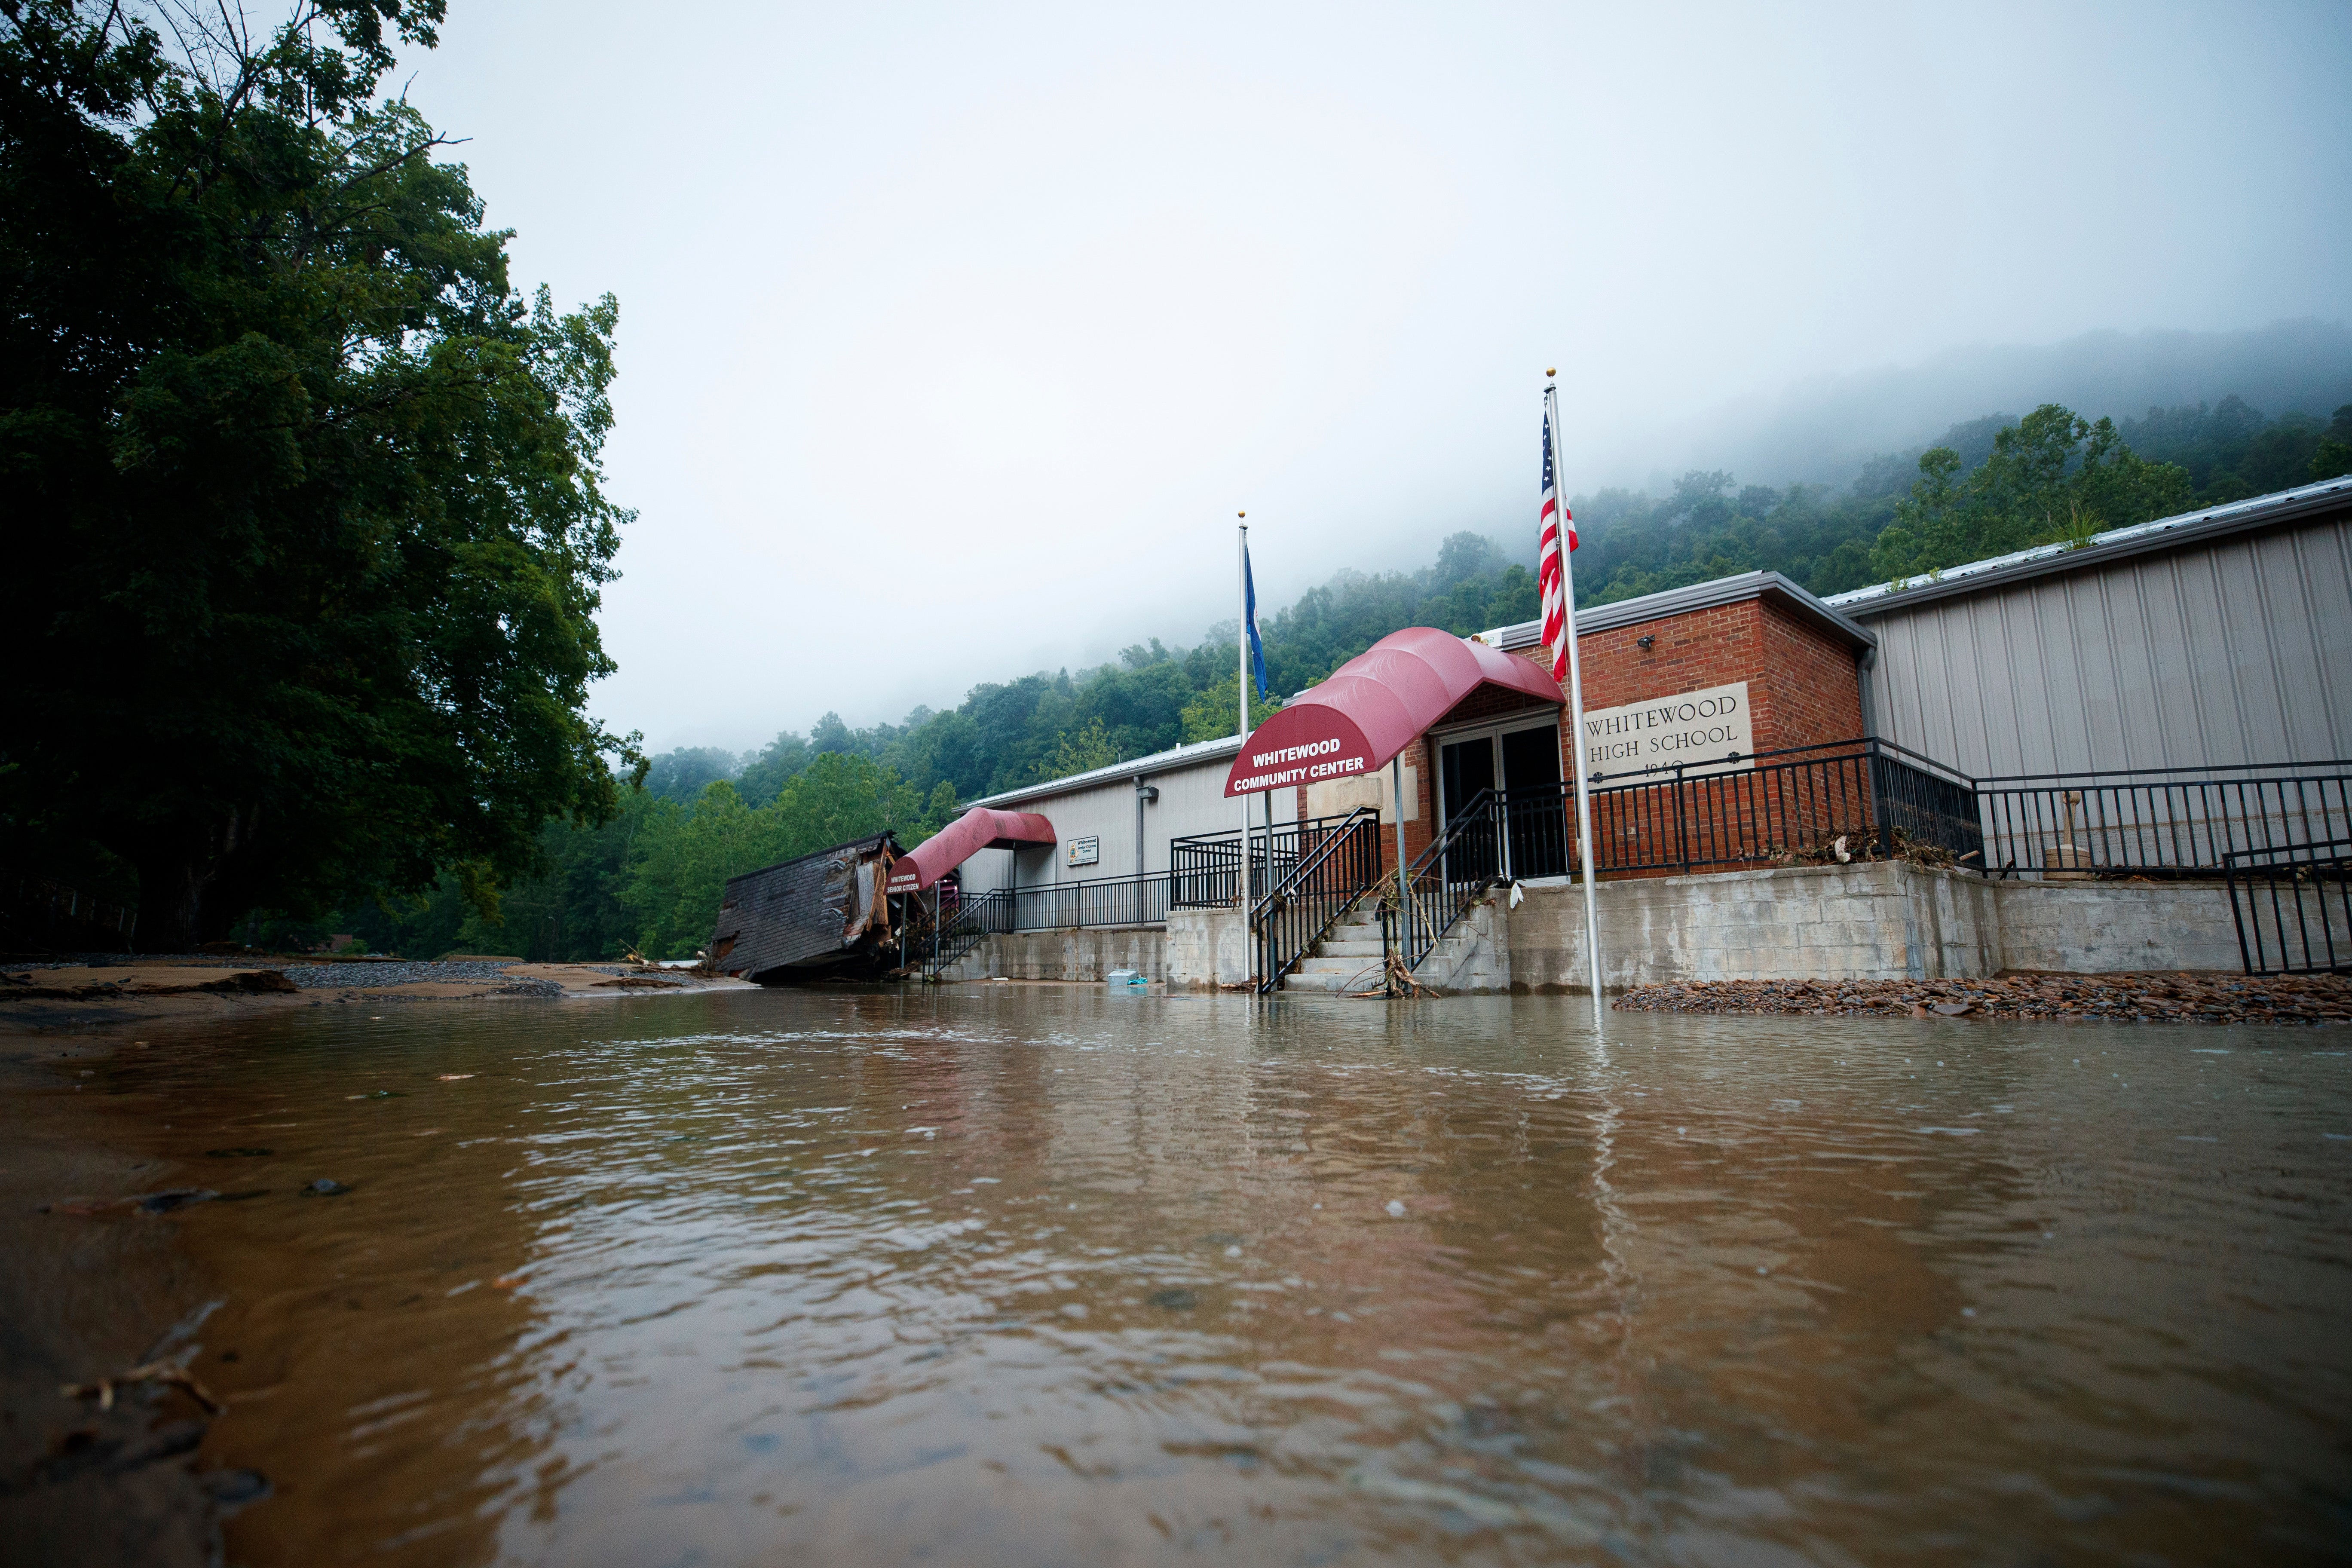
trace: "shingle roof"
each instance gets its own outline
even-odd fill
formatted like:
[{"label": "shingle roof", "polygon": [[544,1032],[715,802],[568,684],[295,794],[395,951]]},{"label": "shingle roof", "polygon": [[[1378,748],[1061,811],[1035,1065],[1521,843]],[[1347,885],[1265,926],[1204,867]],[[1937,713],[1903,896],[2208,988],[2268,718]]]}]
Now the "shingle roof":
[{"label": "shingle roof", "polygon": [[821,961],[850,956],[865,926],[851,924],[871,899],[862,894],[856,869],[884,849],[898,853],[896,837],[887,832],[846,843],[731,879],[727,883],[709,950],[713,967],[752,978],[796,965],[821,966]]}]

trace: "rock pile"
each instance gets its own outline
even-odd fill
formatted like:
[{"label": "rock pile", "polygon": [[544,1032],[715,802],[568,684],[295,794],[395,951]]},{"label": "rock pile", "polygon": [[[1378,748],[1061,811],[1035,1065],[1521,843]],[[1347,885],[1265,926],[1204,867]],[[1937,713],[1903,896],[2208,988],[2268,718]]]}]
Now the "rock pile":
[{"label": "rock pile", "polygon": [[2251,975],[2185,973],[2017,974],[1987,979],[1932,981],[1736,981],[1673,983],[1637,986],[1615,1001],[1616,1009],[1687,1013],[1915,1017],[1984,1017],[2011,1019],[2086,1019],[2215,1024],[2352,1023],[2352,975]]}]

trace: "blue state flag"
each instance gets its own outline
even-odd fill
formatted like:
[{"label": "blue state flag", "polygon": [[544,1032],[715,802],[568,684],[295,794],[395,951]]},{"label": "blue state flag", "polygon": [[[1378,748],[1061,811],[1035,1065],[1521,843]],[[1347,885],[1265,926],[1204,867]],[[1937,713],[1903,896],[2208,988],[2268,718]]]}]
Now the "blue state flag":
[{"label": "blue state flag", "polygon": [[1251,573],[1247,550],[1244,544],[1245,633],[1257,689],[1262,700],[1269,695],[1267,669],[1256,617],[1254,578]]}]

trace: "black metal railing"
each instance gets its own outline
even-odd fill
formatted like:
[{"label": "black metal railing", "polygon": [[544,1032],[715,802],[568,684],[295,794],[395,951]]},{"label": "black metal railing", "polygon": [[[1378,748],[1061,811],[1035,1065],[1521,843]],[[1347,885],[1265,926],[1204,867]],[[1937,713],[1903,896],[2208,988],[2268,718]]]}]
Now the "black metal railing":
[{"label": "black metal railing", "polygon": [[1168,872],[1011,889],[1013,904],[1011,930],[1056,930],[1086,927],[1162,924],[1167,921],[1173,879]]},{"label": "black metal railing", "polygon": [[2221,866],[2247,973],[2352,972],[2352,837],[2329,841],[2223,853]]},{"label": "black metal railing", "polygon": [[[1629,773],[1596,774],[1591,793],[1597,872],[1689,871],[1732,866],[1833,860],[1840,846],[1853,858],[1925,848],[1970,869],[1981,867],[1984,847],[1973,779],[1892,742],[1875,738],[1753,753],[1738,759],[1666,764]],[[1573,783],[1566,782],[1533,792],[1513,791],[1509,810],[1518,815],[1521,797],[1535,794],[1559,801],[1562,819],[1572,811]],[[1570,842],[1559,857],[1566,871],[1581,870]]]},{"label": "black metal railing", "polygon": [[990,935],[1013,931],[1013,899],[1011,889],[999,889],[961,899],[955,905],[940,910],[928,966],[934,978],[942,970],[957,963]]},{"label": "black metal railing", "polygon": [[[1171,839],[1171,906],[1230,908],[1236,903],[1242,859],[1241,833],[1238,829]],[[1252,828],[1249,837],[1249,892],[1254,904],[1294,874],[1304,857],[1352,817],[1353,814],[1276,824],[1270,835],[1263,826]]]},{"label": "black metal railing", "polygon": [[933,974],[961,959],[988,936],[1026,931],[1165,924],[1170,906],[1171,874],[1160,873],[1019,888],[1000,888],[968,896],[940,912],[936,943],[927,962]]},{"label": "black metal railing", "polygon": [[2352,837],[2352,761],[2304,763],[2116,771],[1987,778],[1973,783],[1987,837],[1987,869],[2004,875],[2064,879],[2118,875],[2216,875],[2232,854],[2285,850]]},{"label": "black metal railing", "polygon": [[1490,886],[1511,879],[1511,837],[1514,827],[1523,827],[1542,809],[1559,816],[1560,792],[1547,785],[1523,793],[1527,809],[1515,809],[1507,792],[1482,790],[1453,815],[1444,830],[1381,895],[1381,914],[1385,967],[1389,957],[1401,958],[1407,973],[1413,972]]},{"label": "black metal railing", "polygon": [[1299,853],[1294,867],[1254,906],[1250,928],[1261,952],[1258,991],[1270,993],[1330,929],[1381,878],[1380,818],[1376,810],[1363,806],[1328,827],[1310,823],[1297,837]]}]

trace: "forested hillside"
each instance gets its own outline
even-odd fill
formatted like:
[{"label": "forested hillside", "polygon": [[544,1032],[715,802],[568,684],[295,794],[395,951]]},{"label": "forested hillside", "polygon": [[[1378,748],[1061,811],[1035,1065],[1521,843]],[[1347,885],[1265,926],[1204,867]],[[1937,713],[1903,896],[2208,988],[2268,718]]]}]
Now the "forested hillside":
[{"label": "forested hillside", "polygon": [[[1234,623],[1225,622],[1188,648],[1139,643],[1103,666],[978,684],[951,710],[914,710],[902,722],[855,729],[830,712],[806,733],[785,731],[756,754],[685,747],[654,759],[615,820],[594,829],[552,826],[541,836],[547,875],[469,898],[453,877],[421,904],[363,904],[319,920],[267,928],[283,939],[341,929],[406,953],[496,950],[541,958],[689,954],[705,938],[726,877],[888,826],[911,844],[977,796],[1232,733],[1235,704]],[[2158,409],[2118,426],[2048,405],[2021,418],[1995,414],[1953,427],[1932,447],[1879,457],[1849,486],[1742,487],[1730,472],[1688,472],[1663,497],[1611,489],[1572,500],[1585,542],[1575,558],[1581,603],[1601,604],[1748,570],[1776,569],[1823,595],[2352,471],[2352,406],[2328,423],[2294,413],[2271,420],[2232,395],[2210,407]],[[1537,616],[1531,536],[1507,546],[1466,531],[1445,539],[1430,566],[1401,574],[1341,570],[1261,624],[1276,692],[1297,692],[1393,629],[1420,623],[1465,635]]]}]

